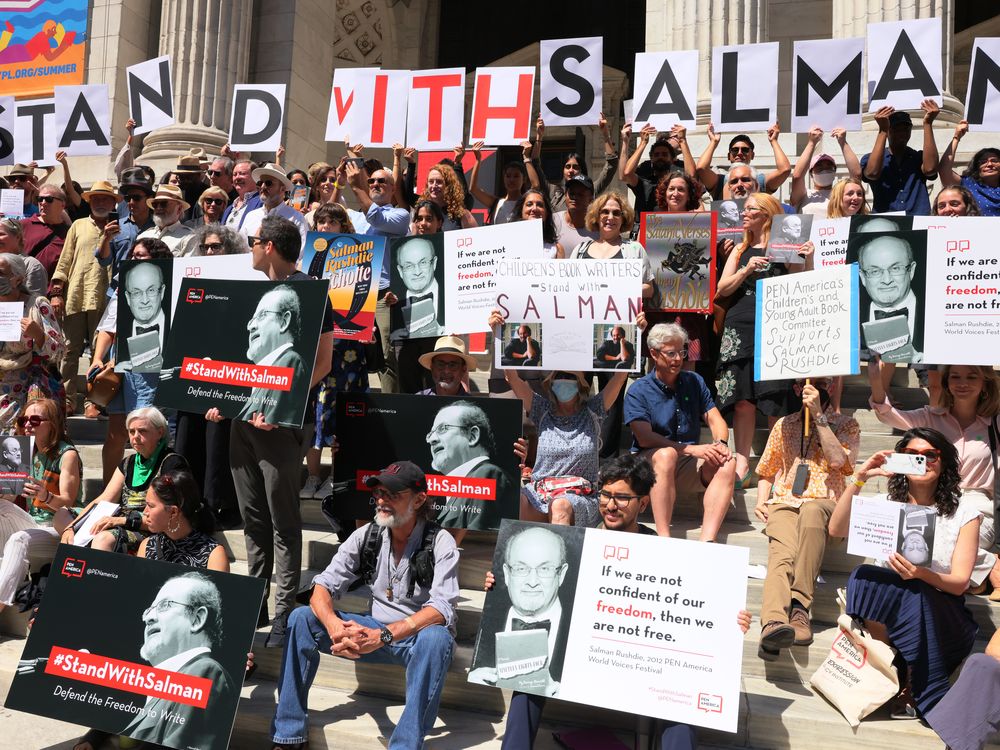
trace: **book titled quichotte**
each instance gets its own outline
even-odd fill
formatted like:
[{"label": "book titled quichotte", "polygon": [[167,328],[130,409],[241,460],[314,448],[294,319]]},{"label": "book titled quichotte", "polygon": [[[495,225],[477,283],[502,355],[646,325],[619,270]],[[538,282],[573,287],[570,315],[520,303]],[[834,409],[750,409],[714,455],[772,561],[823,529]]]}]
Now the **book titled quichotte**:
[{"label": "book titled quichotte", "polygon": [[543,691],[549,678],[547,667],[548,661],[548,631],[543,629],[535,629],[510,632],[496,632],[496,653],[497,687],[536,693]]}]

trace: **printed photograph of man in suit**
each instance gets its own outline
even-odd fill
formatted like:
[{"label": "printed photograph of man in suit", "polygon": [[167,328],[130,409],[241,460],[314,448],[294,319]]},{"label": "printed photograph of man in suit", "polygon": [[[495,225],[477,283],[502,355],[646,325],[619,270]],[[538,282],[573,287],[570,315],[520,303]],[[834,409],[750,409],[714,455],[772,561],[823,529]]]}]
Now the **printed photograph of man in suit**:
[{"label": "printed photograph of man in suit", "polygon": [[292,368],[292,389],[284,391],[258,387],[253,388],[249,399],[237,419],[250,421],[255,413],[262,413],[266,422],[273,425],[294,423],[298,425],[298,414],[294,407],[293,392],[304,383],[308,388],[308,372],[300,355],[296,350],[301,328],[301,307],[299,297],[292,285],[286,284],[273,289],[261,297],[253,316],[247,324],[248,344],[246,355],[255,365]]},{"label": "printed photograph of man in suit", "polygon": [[222,645],[222,602],[219,590],[209,577],[197,572],[190,572],[167,580],[157,593],[150,606],[143,612],[144,640],[140,653],[141,658],[156,668],[205,678],[211,681],[211,691],[206,708],[151,697],[147,698],[144,711],[137,715],[121,734],[144,742],[178,748],[213,746],[217,743],[224,743],[230,732],[227,710],[231,711],[236,689],[233,679],[211,654]]},{"label": "printed photograph of man in suit", "polygon": [[408,339],[436,337],[443,335],[444,301],[439,271],[438,244],[426,237],[412,237],[395,246],[395,273],[392,280],[392,289],[398,301],[390,307],[390,338],[394,341]]}]

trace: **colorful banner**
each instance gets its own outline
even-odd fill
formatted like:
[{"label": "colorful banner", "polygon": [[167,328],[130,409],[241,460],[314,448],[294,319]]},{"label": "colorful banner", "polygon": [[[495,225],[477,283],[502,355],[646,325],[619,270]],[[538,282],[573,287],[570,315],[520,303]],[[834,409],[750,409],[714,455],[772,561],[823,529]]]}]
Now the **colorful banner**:
[{"label": "colorful banner", "polygon": [[330,281],[329,298],[333,310],[335,338],[371,342],[380,277],[387,240],[379,236],[309,232],[301,266],[312,277]]},{"label": "colorful banner", "polygon": [[55,86],[84,84],[86,40],[87,34],[88,0],[35,0],[34,2],[2,3],[0,9],[0,89],[4,94],[25,97],[51,96]]},{"label": "colorful banner", "polygon": [[654,270],[656,290],[653,297],[654,303],[660,310],[711,313],[715,293],[716,215],[713,211],[694,213],[643,213],[640,218],[640,242],[645,248]]},{"label": "colorful banner", "polygon": [[[58,547],[45,590],[4,707],[68,722],[179,750],[224,750],[228,745],[265,584],[262,579],[182,566],[63,544]],[[115,607],[99,607],[94,603],[114,601]]]}]

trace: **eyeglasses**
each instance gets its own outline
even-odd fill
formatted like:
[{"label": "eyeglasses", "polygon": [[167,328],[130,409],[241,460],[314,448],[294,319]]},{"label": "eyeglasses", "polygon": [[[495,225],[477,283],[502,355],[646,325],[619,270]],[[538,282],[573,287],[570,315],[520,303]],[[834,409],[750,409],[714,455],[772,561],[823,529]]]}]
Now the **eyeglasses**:
[{"label": "eyeglasses", "polygon": [[941,452],[935,449],[920,450],[912,449],[905,449],[900,452],[907,455],[920,455],[925,457],[928,464],[932,464],[938,462],[941,456]]},{"label": "eyeglasses", "polygon": [[129,298],[137,298],[138,300],[145,301],[154,299],[163,292],[164,287],[161,285],[159,286],[152,286],[145,289],[135,289],[127,288],[126,293]]},{"label": "eyeglasses", "polygon": [[126,202],[141,202],[145,200],[146,196],[142,193],[136,193],[134,194],[130,194],[125,197]]},{"label": "eyeglasses", "polygon": [[249,324],[255,323],[261,319],[264,315],[269,314],[282,315],[289,311],[273,310],[261,310],[256,312],[252,318],[250,319]]},{"label": "eyeglasses", "polygon": [[160,600],[144,610],[142,614],[142,619],[145,620],[154,612],[158,615],[163,613],[172,605],[176,605],[188,608],[194,609],[195,605],[174,600]]},{"label": "eyeglasses", "polygon": [[554,578],[566,565],[556,565],[546,564],[538,566],[530,566],[518,563],[506,566],[511,577],[522,578],[528,577],[533,571],[539,579],[548,580]]},{"label": "eyeglasses", "polygon": [[262,243],[266,241],[262,238],[257,236],[248,236],[247,239],[248,245],[252,250],[256,243]]},{"label": "eyeglasses", "polygon": [[391,502],[395,502],[401,499],[405,490],[396,492],[391,491],[383,487],[377,487],[372,490],[373,497],[378,500],[386,500]]},{"label": "eyeglasses", "polygon": [[644,496],[638,495],[616,494],[604,490],[600,490],[598,494],[599,496],[599,503],[602,505],[606,505],[614,501],[617,506],[623,506],[634,500],[638,500]]},{"label": "eyeglasses", "polygon": [[983,160],[980,164],[981,166],[983,165],[1000,166],[1000,158],[996,157],[990,157]]},{"label": "eyeglasses", "polygon": [[47,196],[38,196],[38,203],[43,204],[48,204],[53,203],[58,200],[61,200],[55,196],[45,195]]},{"label": "eyeglasses", "polygon": [[421,271],[429,270],[432,264],[434,259],[425,259],[421,260],[416,263],[407,263],[400,266],[400,270],[404,273],[411,273],[418,269]]},{"label": "eyeglasses", "polygon": [[862,269],[863,274],[868,280],[877,279],[881,279],[887,272],[890,277],[902,277],[907,273],[912,265],[911,263],[905,264],[901,264],[897,263],[887,268],[871,267]]},{"label": "eyeglasses", "polygon": [[215,243],[201,243],[199,246],[202,252],[216,252],[223,249],[224,245],[220,241]]},{"label": "eyeglasses", "polygon": [[449,429],[465,429],[467,426],[461,425],[441,424],[430,430],[425,437],[425,441],[429,442],[436,436],[444,433]]},{"label": "eyeglasses", "polygon": [[219,198],[213,198],[209,197],[207,198],[203,198],[202,201],[204,204],[215,205],[223,205],[227,202],[223,199]]},{"label": "eyeglasses", "polygon": [[688,349],[674,350],[669,350],[661,349],[656,351],[658,351],[660,355],[669,360],[685,359],[688,354]]},{"label": "eyeglasses", "polygon": [[207,171],[207,175],[211,177],[220,176],[226,173],[220,170],[214,170],[210,169],[208,170]]},{"label": "eyeglasses", "polygon": [[31,425],[33,427],[38,427],[43,422],[50,421],[48,418],[37,415],[32,415],[28,416],[20,416],[15,420],[18,427],[23,428],[27,425]]},{"label": "eyeglasses", "polygon": [[758,213],[763,212],[764,209],[757,207],[744,207],[741,212],[741,214],[754,213]]},{"label": "eyeglasses", "polygon": [[274,180],[270,179],[263,179],[256,183],[257,187],[270,187],[275,184]]},{"label": "eyeglasses", "polygon": [[730,149],[730,153],[735,154],[747,154],[751,153],[752,149],[746,146],[735,146]]},{"label": "eyeglasses", "polygon": [[377,178],[368,178],[368,185],[382,184],[386,184],[388,180],[384,177]]},{"label": "eyeglasses", "polygon": [[170,202],[165,200],[159,200],[151,202],[151,206],[155,212],[155,210],[166,209],[169,207]]}]

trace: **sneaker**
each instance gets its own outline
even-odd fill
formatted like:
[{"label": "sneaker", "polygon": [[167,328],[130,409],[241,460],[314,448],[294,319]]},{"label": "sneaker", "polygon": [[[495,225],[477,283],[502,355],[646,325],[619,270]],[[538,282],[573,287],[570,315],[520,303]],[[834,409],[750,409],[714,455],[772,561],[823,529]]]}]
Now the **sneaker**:
[{"label": "sneaker", "polygon": [[288,612],[277,613],[271,623],[271,630],[265,641],[265,648],[280,648],[284,646],[287,634],[287,628]]},{"label": "sneaker", "polygon": [[758,652],[758,656],[765,661],[774,661],[779,658],[781,649],[790,647],[794,643],[795,631],[791,625],[777,621],[770,621],[762,628]]},{"label": "sneaker", "polygon": [[300,499],[313,499],[320,486],[320,478],[317,476],[309,475],[304,485],[300,491]]},{"label": "sneaker", "polygon": [[794,638],[793,645],[798,646],[807,646],[813,643],[813,635],[810,618],[807,610],[801,607],[792,607],[789,619],[789,623],[792,627],[794,632]]},{"label": "sneaker", "polygon": [[318,500],[322,500],[333,494],[333,487],[334,485],[332,476],[326,479],[317,489],[314,496]]},{"label": "sneaker", "polygon": [[266,600],[262,602],[257,622],[257,629],[265,627],[271,622],[268,613],[267,602]]}]

